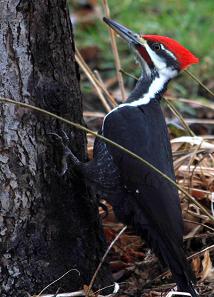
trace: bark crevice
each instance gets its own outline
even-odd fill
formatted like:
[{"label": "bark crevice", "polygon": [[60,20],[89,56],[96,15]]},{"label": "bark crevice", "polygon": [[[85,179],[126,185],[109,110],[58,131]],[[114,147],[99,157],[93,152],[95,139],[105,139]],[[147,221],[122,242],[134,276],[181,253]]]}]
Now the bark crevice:
[{"label": "bark crevice", "polygon": [[[53,293],[58,286],[63,291],[69,291],[78,289],[85,283],[89,282],[105,250],[105,244],[97,208],[97,202],[90,194],[83,181],[69,169],[64,176],[59,176],[59,169],[63,151],[50,137],[48,133],[53,132],[59,134],[63,131],[68,135],[68,145],[81,160],[85,160],[86,139],[83,133],[55,120],[23,108],[19,108],[13,105],[1,105],[0,132],[0,246],[0,260],[2,269],[0,275],[0,296],[5,297],[26,296],[26,292],[37,293],[45,286],[57,278],[71,268],[76,268],[81,272],[81,277],[74,273],[70,274],[51,289]],[[0,20],[1,25],[0,40],[0,96],[10,97],[18,101],[28,102],[79,123],[83,123],[81,95],[78,78],[77,68],[74,58],[74,45],[68,11],[66,7],[66,1],[60,0],[46,1],[9,0],[0,2],[1,15]],[[110,283],[111,277],[108,268],[105,264],[97,280],[97,288]]]}]

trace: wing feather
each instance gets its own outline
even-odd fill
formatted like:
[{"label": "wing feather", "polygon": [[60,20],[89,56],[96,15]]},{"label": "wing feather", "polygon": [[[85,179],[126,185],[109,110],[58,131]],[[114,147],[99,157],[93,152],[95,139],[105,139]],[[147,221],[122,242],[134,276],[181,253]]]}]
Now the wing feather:
[{"label": "wing feather", "polygon": [[[165,260],[174,264],[183,269],[186,262],[182,244],[183,240],[183,224],[178,193],[177,188],[147,166],[111,145],[107,144],[107,147],[116,165],[119,169],[122,184],[126,187],[132,198],[135,202],[143,216],[143,224],[147,224],[146,228],[150,231],[162,247],[162,255]],[[106,117],[103,127],[103,135],[137,154],[145,159],[171,178],[175,179],[173,167],[171,149],[166,124],[158,101],[154,100],[142,107],[122,107],[115,110]],[[137,220],[136,225],[140,222],[140,213]]]}]

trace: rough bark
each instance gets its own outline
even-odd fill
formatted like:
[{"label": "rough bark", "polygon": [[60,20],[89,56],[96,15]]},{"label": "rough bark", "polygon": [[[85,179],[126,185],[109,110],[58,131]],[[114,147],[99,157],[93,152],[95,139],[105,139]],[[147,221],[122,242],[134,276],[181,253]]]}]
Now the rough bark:
[{"label": "rough bark", "polygon": [[[1,297],[18,296],[23,297],[27,292],[31,294],[37,293],[45,286],[71,268],[76,268],[81,272],[80,276],[74,272],[68,275],[49,291],[55,292],[56,287],[60,287],[61,291],[76,290],[84,283],[88,283],[105,250],[105,245],[97,211],[97,203],[90,196],[82,180],[70,170],[63,176],[58,175],[63,153],[54,143],[49,133],[65,131],[68,136],[68,145],[82,161],[85,157],[85,135],[55,120],[29,110],[12,105],[1,105],[0,134],[0,223],[0,275],[0,293]],[[0,5],[0,96],[7,97],[41,107],[76,122],[82,123],[82,109],[77,67],[74,60],[74,46],[68,11],[64,0],[39,0],[35,1],[23,0],[1,0]],[[97,280],[97,286],[103,286],[112,280],[105,265]]]}]

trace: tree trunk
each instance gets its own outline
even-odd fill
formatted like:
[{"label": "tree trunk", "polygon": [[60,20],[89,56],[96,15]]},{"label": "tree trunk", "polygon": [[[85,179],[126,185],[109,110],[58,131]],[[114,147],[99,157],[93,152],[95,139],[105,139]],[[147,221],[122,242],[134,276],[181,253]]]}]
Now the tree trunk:
[{"label": "tree trunk", "polygon": [[[0,296],[5,297],[27,296],[26,292],[34,294],[72,268],[80,270],[80,276],[75,271],[70,273],[48,291],[55,292],[56,288],[61,287],[60,291],[70,291],[78,289],[84,284],[89,282],[105,250],[105,243],[97,209],[97,203],[89,194],[83,182],[72,170],[68,170],[64,176],[59,175],[60,167],[63,156],[63,151],[57,139],[48,133],[63,134],[62,130],[68,135],[67,144],[80,159],[85,159],[86,141],[84,134],[56,120],[23,108],[8,104],[0,106],[1,116],[0,127],[1,131],[0,146],[0,201],[1,205],[0,220],[0,275]],[[74,46],[68,11],[64,0],[39,0],[35,1],[23,0],[0,0],[1,19],[0,42],[0,95],[41,107],[75,122],[82,123],[82,108],[79,84],[78,69],[74,59]],[[111,277],[106,264],[98,276],[97,287],[103,286],[110,283]]]}]

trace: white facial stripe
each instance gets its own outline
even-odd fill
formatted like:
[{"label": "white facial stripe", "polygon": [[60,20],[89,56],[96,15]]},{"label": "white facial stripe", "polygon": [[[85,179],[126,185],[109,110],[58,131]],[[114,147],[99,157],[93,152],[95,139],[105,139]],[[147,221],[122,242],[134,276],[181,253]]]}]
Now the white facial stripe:
[{"label": "white facial stripe", "polygon": [[153,63],[158,70],[165,68],[166,68],[166,63],[152,50],[148,44],[146,44],[144,45]]},{"label": "white facial stripe", "polygon": [[162,43],[161,46],[161,47],[166,53],[167,51],[167,54],[171,56],[174,60],[178,60],[177,59],[173,53],[167,49],[165,47]]},{"label": "white facial stripe", "polygon": [[[146,44],[144,45],[148,53],[149,54],[152,61],[158,70],[160,70],[166,68],[166,64],[162,59],[162,58],[157,55],[150,47],[148,44]],[[163,50],[175,60],[177,60],[174,54],[168,50],[167,50],[163,44],[160,45]]]}]

